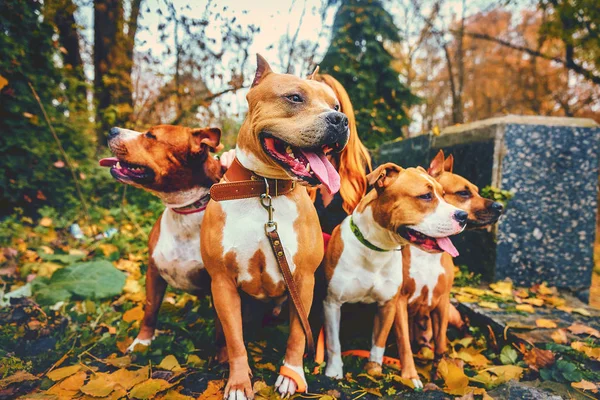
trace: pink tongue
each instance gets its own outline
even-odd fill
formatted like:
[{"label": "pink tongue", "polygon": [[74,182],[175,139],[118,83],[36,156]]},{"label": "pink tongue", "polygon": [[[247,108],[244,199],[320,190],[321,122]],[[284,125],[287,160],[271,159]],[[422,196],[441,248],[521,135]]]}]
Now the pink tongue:
[{"label": "pink tongue", "polygon": [[452,242],[448,237],[443,237],[445,238],[437,238],[437,243],[440,248],[451,255],[453,257],[457,257],[459,254],[458,250],[455,247]]},{"label": "pink tongue", "polygon": [[330,194],[334,194],[338,192],[340,188],[340,178],[338,173],[326,157],[324,153],[307,152],[303,150],[301,151],[307,159],[313,172],[326,188]]},{"label": "pink tongue", "polygon": [[111,157],[109,158],[104,158],[100,160],[99,161],[99,165],[103,167],[111,167],[115,165],[118,161],[119,160],[115,157]]}]

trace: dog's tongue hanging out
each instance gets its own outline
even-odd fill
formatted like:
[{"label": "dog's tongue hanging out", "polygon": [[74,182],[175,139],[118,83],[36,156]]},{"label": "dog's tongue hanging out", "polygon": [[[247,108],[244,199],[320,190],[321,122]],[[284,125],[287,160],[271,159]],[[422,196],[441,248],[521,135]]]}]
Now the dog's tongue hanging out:
[{"label": "dog's tongue hanging out", "polygon": [[340,177],[334,166],[331,163],[323,152],[311,152],[302,150],[303,155],[305,156],[310,164],[311,168],[315,175],[327,189],[330,194],[334,194],[338,192],[340,188]]},{"label": "dog's tongue hanging out", "polygon": [[455,247],[452,242],[450,238],[446,237],[442,238],[437,238],[436,240],[439,247],[443,250],[448,253],[453,257],[457,257],[459,254],[458,250]]}]

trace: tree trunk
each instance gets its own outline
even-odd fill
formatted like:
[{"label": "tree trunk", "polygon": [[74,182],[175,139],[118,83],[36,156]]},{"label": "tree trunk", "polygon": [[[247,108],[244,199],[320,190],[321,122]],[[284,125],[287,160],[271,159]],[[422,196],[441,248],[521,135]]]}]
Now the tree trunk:
[{"label": "tree trunk", "polygon": [[[96,103],[97,143],[98,151],[106,145],[106,134],[112,126],[126,125],[133,110],[133,106],[131,73],[133,68],[133,51],[138,18],[141,0],[133,0],[131,4],[131,16],[129,21],[125,21],[123,0],[94,0],[94,65],[95,69],[94,88],[94,98]],[[125,25],[127,25],[127,33],[125,33]]]}]

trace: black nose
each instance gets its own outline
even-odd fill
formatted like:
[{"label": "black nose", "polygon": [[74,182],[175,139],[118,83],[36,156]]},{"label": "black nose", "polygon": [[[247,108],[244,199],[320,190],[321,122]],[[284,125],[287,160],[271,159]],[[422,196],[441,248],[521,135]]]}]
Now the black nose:
[{"label": "black nose", "polygon": [[454,219],[462,225],[465,225],[467,220],[468,214],[467,212],[460,210],[459,210],[454,213]]},{"label": "black nose", "polygon": [[120,128],[114,127],[109,130],[108,137],[109,139],[113,138],[118,135],[119,135],[120,131]]},{"label": "black nose", "polygon": [[326,120],[328,123],[334,126],[339,127],[347,128],[348,126],[348,118],[343,114],[339,112],[332,112],[327,115]]},{"label": "black nose", "polygon": [[503,208],[504,208],[503,204],[499,202],[493,202],[490,207],[493,210],[499,214],[500,214],[503,212]]}]

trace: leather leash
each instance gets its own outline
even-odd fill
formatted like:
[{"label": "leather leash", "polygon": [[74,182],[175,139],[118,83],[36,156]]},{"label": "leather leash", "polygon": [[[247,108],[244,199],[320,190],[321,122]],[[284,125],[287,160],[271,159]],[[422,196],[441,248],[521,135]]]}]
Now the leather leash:
[{"label": "leather leash", "polygon": [[314,340],[307,313],[292,275],[277,228],[277,223],[273,219],[274,209],[272,205],[272,198],[271,191],[273,187],[275,191],[274,196],[282,195],[291,192],[295,187],[295,182],[290,180],[267,179],[256,175],[244,167],[236,158],[224,176],[226,182],[216,184],[211,187],[211,198],[216,201],[222,201],[255,197],[260,197],[261,206],[266,209],[268,214],[268,219],[265,225],[265,233],[269,241],[291,299],[292,303],[295,308],[305,334],[307,345],[307,352],[310,358],[315,352]]}]

